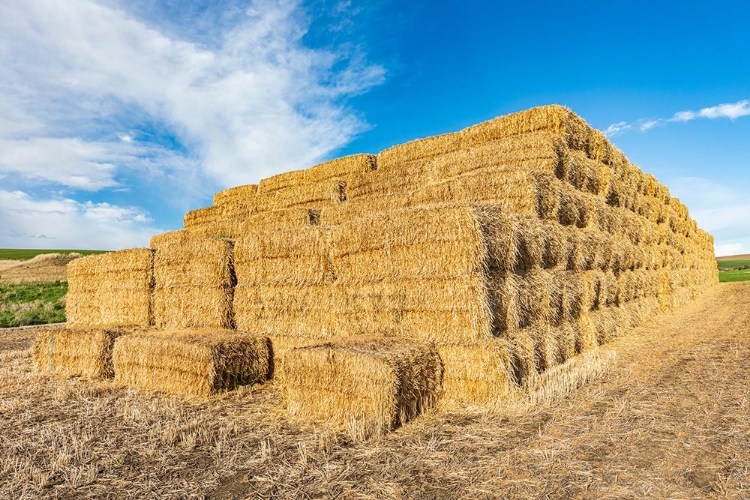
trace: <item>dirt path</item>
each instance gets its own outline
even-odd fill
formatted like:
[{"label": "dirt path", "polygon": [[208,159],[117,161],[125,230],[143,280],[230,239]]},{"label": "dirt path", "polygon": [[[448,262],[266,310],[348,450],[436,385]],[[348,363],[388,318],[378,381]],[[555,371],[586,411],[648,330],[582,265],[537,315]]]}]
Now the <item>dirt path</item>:
[{"label": "dirt path", "polygon": [[105,382],[78,382],[41,378],[31,373],[28,352],[7,350],[0,334],[0,413],[11,418],[0,419],[0,497],[30,497],[93,498],[103,496],[179,498],[423,498],[750,498],[750,282],[721,284],[675,315],[660,318],[601,348],[601,354],[617,353],[606,374],[569,395],[526,411],[445,410],[428,414],[378,441],[355,445],[316,429],[290,423],[283,415],[279,387],[244,389],[203,403],[132,392]]}]

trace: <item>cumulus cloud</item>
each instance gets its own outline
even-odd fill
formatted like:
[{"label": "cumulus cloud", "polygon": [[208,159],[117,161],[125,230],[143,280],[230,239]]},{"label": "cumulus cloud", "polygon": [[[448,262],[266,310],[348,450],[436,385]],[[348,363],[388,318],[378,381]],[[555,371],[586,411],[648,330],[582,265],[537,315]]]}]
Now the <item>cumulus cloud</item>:
[{"label": "cumulus cloud", "polygon": [[384,81],[384,68],[367,63],[359,47],[343,44],[322,49],[306,47],[304,37],[310,22],[298,0],[237,0],[152,3],[138,0],[130,2],[27,0],[0,3],[0,135],[0,177],[5,177],[4,189],[60,188],[70,199],[86,200],[77,193],[136,189],[156,193],[164,200],[180,201],[206,199],[217,189],[252,182],[285,170],[308,167],[324,159],[368,127],[366,121],[346,104],[348,99]]},{"label": "cumulus cloud", "polygon": [[750,100],[742,100],[735,103],[727,103],[701,109],[697,111],[685,110],[676,112],[671,118],[645,118],[637,120],[633,123],[625,122],[620,122],[610,125],[604,132],[608,137],[612,137],[630,130],[637,127],[641,132],[645,132],[655,127],[677,122],[687,122],[702,118],[709,119],[726,118],[731,120],[750,115]]},{"label": "cumulus cloud", "polygon": [[133,246],[148,246],[149,237],[157,231],[150,225],[154,222],[147,214],[137,207],[114,206],[108,203],[79,202],[68,198],[36,198],[22,191],[10,191],[0,190],[0,213],[4,214],[0,222],[0,239],[7,246],[18,248],[52,248],[115,249]]}]

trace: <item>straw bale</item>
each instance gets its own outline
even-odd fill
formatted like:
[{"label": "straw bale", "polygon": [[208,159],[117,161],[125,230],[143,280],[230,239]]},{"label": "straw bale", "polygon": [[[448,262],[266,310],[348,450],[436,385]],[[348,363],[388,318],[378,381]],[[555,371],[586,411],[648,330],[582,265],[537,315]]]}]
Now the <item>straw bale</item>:
[{"label": "straw bale", "polygon": [[254,184],[248,184],[234,187],[215,193],[213,200],[213,206],[230,205],[238,204],[243,205],[250,204],[257,194],[258,190],[258,185]]},{"label": "straw bale", "polygon": [[531,172],[520,170],[479,170],[471,173],[425,186],[414,191],[411,197],[412,203],[416,205],[456,202],[492,203],[501,207],[506,211],[512,213],[535,213],[537,209],[537,196],[534,184],[535,180]]},{"label": "straw bale", "polygon": [[590,273],[585,273],[569,271],[557,274],[558,283],[562,283],[562,316],[564,321],[574,323],[585,313],[591,310],[595,299],[595,283]]},{"label": "straw bale", "polygon": [[254,233],[236,241],[235,254],[235,270],[238,283],[244,285],[319,285],[333,280],[333,271],[328,256],[328,228],[321,226],[306,227],[284,230]]},{"label": "straw bale", "polygon": [[566,150],[560,163],[560,168],[558,174],[559,178],[566,181],[578,190],[583,191],[599,196],[605,196],[609,189],[609,184],[612,173],[609,168],[601,163],[591,159],[582,151],[570,150]]},{"label": "straw bale", "polygon": [[375,330],[389,336],[411,339],[415,338],[440,344],[468,344],[492,337],[492,327],[493,315],[485,282],[482,276],[469,276],[447,279],[392,280],[370,283],[359,283],[353,286],[336,283],[333,294],[339,298],[335,302],[334,332],[340,336],[368,335]]},{"label": "straw bale", "polygon": [[71,377],[85,377],[91,379],[110,378],[114,376],[112,360],[112,349],[117,338],[128,333],[127,329],[119,328],[96,328],[80,329],[54,328],[41,331],[35,339],[32,348],[32,359],[35,370],[39,373],[49,373],[66,378]]},{"label": "straw bale", "polygon": [[596,342],[600,345],[611,341],[620,336],[626,327],[627,322],[623,322],[622,310],[616,306],[602,308],[596,311],[592,311],[589,315],[592,324],[596,333]]},{"label": "straw bale", "polygon": [[466,148],[500,138],[540,131],[546,131],[561,137],[564,143],[574,149],[587,150],[591,128],[579,117],[567,108],[557,105],[549,105],[530,109],[491,120],[465,129],[458,133],[460,137],[460,148]]},{"label": "straw bale", "polygon": [[[488,294],[492,312],[492,329],[494,336],[499,336],[509,331],[515,331],[520,327],[521,321],[521,314],[519,300],[520,292],[522,284],[518,276],[513,273],[506,273],[504,274],[491,276],[488,282]],[[552,297],[549,302],[552,303]],[[549,293],[552,294],[554,290]]]},{"label": "straw bale", "polygon": [[543,225],[540,220],[534,217],[516,217],[517,245],[517,259],[515,269],[517,272],[530,270],[538,268],[542,266],[546,251],[547,245],[546,246],[545,230],[547,225]]},{"label": "straw bale", "polygon": [[66,298],[66,314],[68,325],[76,327],[87,326],[149,325],[152,321],[151,298],[153,283],[153,251],[149,249],[129,249],[76,259],[68,264],[67,271],[69,288]]},{"label": "straw bale", "polygon": [[540,323],[549,323],[553,317],[553,309],[550,305],[555,301],[551,297],[554,285],[553,280],[553,275],[549,272],[537,269],[525,273],[518,276],[518,297],[517,301],[519,318],[518,325],[521,329]]},{"label": "straw bale", "polygon": [[235,323],[232,309],[233,297],[233,288],[220,286],[196,285],[177,285],[166,287],[156,287],[153,296],[154,322],[156,327],[173,329],[178,328],[234,328]]},{"label": "straw bale", "polygon": [[331,206],[323,207],[320,213],[319,225],[332,226],[339,225],[352,220],[376,216],[388,212],[402,210],[408,208],[412,208],[414,204],[409,196],[398,194],[400,195],[382,195],[366,197],[353,200],[350,199],[345,202]]},{"label": "straw bale", "polygon": [[577,328],[575,327],[573,323],[566,322],[552,328],[560,350],[560,356],[563,362],[571,358],[577,354],[576,349]]},{"label": "straw bale", "polygon": [[587,312],[581,315],[576,324],[575,331],[576,335],[575,339],[576,343],[576,353],[582,353],[593,349],[598,346],[598,334],[595,322],[596,318],[592,317],[591,313]]},{"label": "straw bale", "polygon": [[534,339],[530,336],[529,329],[523,329],[521,330],[513,330],[507,331],[503,337],[507,340],[509,349],[510,360],[510,364],[513,375],[513,381],[520,386],[526,380],[538,373],[536,362]]},{"label": "straw bale", "polygon": [[533,173],[535,180],[534,184],[536,189],[537,199],[537,214],[539,218],[546,220],[558,222],[560,214],[559,214],[562,192],[564,188],[563,183],[553,175],[542,172],[540,173]]},{"label": "straw bale", "polygon": [[175,242],[180,242],[191,238],[191,234],[186,230],[183,229],[181,230],[172,231],[152,236],[150,239],[150,248],[155,249],[161,246],[169,244]]},{"label": "straw bale", "polygon": [[164,288],[180,286],[230,287],[234,285],[233,242],[227,240],[213,239],[193,239],[173,243],[161,246],[154,252],[154,272],[155,284],[157,288]]},{"label": "straw bale", "polygon": [[378,170],[377,159],[376,155],[366,154],[356,154],[332,160],[312,167],[306,170],[304,176],[306,183],[315,183],[330,180],[346,180],[350,177],[357,174]]},{"label": "straw bale", "polygon": [[539,323],[532,326],[527,329],[528,333],[534,344],[535,363],[538,372],[543,372],[564,361],[563,356],[559,342],[559,330],[545,323]]},{"label": "straw bale", "polygon": [[413,419],[436,404],[442,393],[443,365],[437,350],[432,346],[388,339],[365,339],[292,349],[287,352],[283,361],[284,397],[288,412],[295,417],[325,422],[347,430],[352,437],[358,440],[385,433]]},{"label": "straw bale", "polygon": [[414,191],[436,181],[434,174],[429,165],[415,165],[412,171],[406,173],[394,172],[384,169],[379,169],[374,171],[352,176],[348,182],[346,192],[348,201],[365,197],[397,195],[408,196]]},{"label": "straw bale", "polygon": [[271,366],[270,342],[267,338],[249,333],[216,329],[182,330],[153,331],[125,336],[117,339],[114,347],[113,358],[115,373],[115,382],[142,389],[162,391],[175,394],[203,397],[234,389],[239,386],[263,382],[269,377]]},{"label": "straw bale", "polygon": [[568,242],[567,233],[564,227],[554,223],[545,223],[541,225],[541,232],[543,238],[544,250],[542,257],[542,267],[549,269],[567,266],[568,257]]},{"label": "straw bale", "polygon": [[449,153],[457,150],[462,149],[460,133],[449,133],[412,141],[383,150],[377,156],[377,166],[379,171],[387,172],[391,170],[397,171],[403,168],[403,164],[417,160],[428,159],[443,154]]},{"label": "straw bale", "polygon": [[571,187],[567,186],[562,186],[560,190],[560,202],[558,212],[558,219],[559,223],[565,226],[574,226],[580,228],[590,227],[595,221],[597,216],[597,199],[592,195],[578,191]]},{"label": "straw bale", "polygon": [[187,229],[199,226],[209,225],[222,218],[223,216],[224,207],[220,206],[212,206],[201,208],[187,212],[184,217],[184,227]]},{"label": "straw bale", "polygon": [[288,208],[268,211],[257,214],[250,217],[241,224],[240,229],[241,236],[249,235],[258,232],[263,232],[284,229],[289,229],[305,227],[319,224],[321,214],[321,210],[306,208]]},{"label": "straw bale", "polygon": [[270,193],[284,189],[301,185],[305,183],[305,170],[296,170],[282,173],[260,180],[257,190],[258,195]]},{"label": "straw bale", "polygon": [[316,208],[345,201],[347,197],[347,182],[342,180],[327,180],[314,183],[307,183],[291,186],[268,193],[260,193],[255,200],[259,211],[298,207]]},{"label": "straw bale", "polygon": [[510,137],[504,137],[442,154],[435,157],[433,163],[437,179],[446,179],[459,176],[473,171],[517,169],[540,170],[555,173],[561,152],[564,146],[558,137],[545,131]]},{"label": "straw bale", "polygon": [[436,347],[443,362],[444,368],[443,386],[444,390],[444,398],[462,404],[491,404],[508,398],[514,391],[515,385],[513,381],[515,376],[512,369],[507,339],[498,338],[469,346],[445,345]]},{"label": "straw bale", "polygon": [[[480,205],[473,208],[482,233],[485,259],[484,265],[490,273],[515,270],[519,263],[520,256],[519,252],[520,236],[523,221],[530,219],[526,217],[507,213],[495,205]],[[533,256],[526,255],[526,261],[533,259]],[[531,249],[535,248],[532,244]]]},{"label": "straw bale", "polygon": [[324,339],[334,337],[334,310],[341,310],[337,303],[340,299],[331,285],[244,285],[240,283],[234,290],[233,307],[237,329],[251,331],[270,336],[284,336],[298,338]]}]

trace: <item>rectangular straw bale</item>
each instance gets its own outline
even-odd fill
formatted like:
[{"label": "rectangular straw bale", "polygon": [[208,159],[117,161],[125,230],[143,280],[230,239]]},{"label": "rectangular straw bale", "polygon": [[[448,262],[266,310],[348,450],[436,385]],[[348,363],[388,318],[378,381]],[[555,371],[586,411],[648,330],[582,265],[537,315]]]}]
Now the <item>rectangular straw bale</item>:
[{"label": "rectangular straw bale", "polygon": [[326,339],[334,336],[334,311],[342,309],[338,304],[339,296],[335,294],[331,285],[240,285],[235,288],[233,305],[237,329],[252,331],[272,337],[283,336],[294,338]]},{"label": "rectangular straw bale", "polygon": [[153,249],[159,248],[161,246],[177,242],[188,240],[192,237],[189,231],[183,229],[179,229],[176,231],[172,231],[152,236],[149,242],[149,246]]},{"label": "rectangular straw bale", "polygon": [[288,412],[295,417],[307,420],[323,421],[346,430],[353,439],[358,440],[385,433],[413,419],[426,410],[434,406],[442,394],[443,364],[435,348],[428,345],[387,339],[367,339],[293,349],[286,353],[283,364],[284,396]]},{"label": "rectangular straw bale", "polygon": [[254,233],[237,240],[235,250],[235,270],[238,283],[244,285],[319,285],[333,280],[333,272],[328,256],[328,227],[312,226],[300,228]]},{"label": "rectangular straw bale", "polygon": [[514,381],[515,375],[512,368],[508,343],[506,339],[496,338],[472,345],[441,345],[437,347],[438,353],[443,361],[444,371],[443,383],[445,400],[451,401],[461,404],[479,404],[483,405],[500,404],[517,391]]},{"label": "rectangular straw bale", "polygon": [[309,208],[316,208],[342,202],[347,199],[347,182],[342,180],[326,180],[314,183],[304,183],[287,187],[268,193],[261,193],[256,199],[258,210],[263,211],[296,207]]},{"label": "rectangular straw bale", "polygon": [[305,183],[305,170],[296,170],[281,173],[265,179],[261,179],[258,185],[257,192],[259,195],[264,194],[268,194],[280,190],[300,185]]},{"label": "rectangular straw bale", "polygon": [[492,331],[494,336],[500,336],[509,331],[517,330],[521,322],[521,314],[519,301],[519,297],[522,284],[519,278],[516,274],[508,272],[509,273],[496,274],[489,277],[488,282],[488,294],[490,306],[492,313]]},{"label": "rectangular straw bale", "polygon": [[315,225],[319,225],[321,210],[309,208],[288,208],[268,211],[251,216],[241,224],[240,233],[244,236],[259,232],[298,228]]},{"label": "rectangular straw bale", "polygon": [[154,268],[155,288],[153,297],[154,323],[158,328],[189,328],[204,327],[229,328],[233,327],[232,308],[232,288],[235,283],[232,241],[218,239],[193,239],[162,246],[157,249],[154,258]]},{"label": "rectangular straw bale", "polygon": [[76,259],[68,264],[67,269],[69,287],[66,299],[66,315],[68,326],[90,326],[148,325],[152,322],[151,295],[153,284],[153,251],[149,249],[129,249]]},{"label": "rectangular straw bale", "polygon": [[537,206],[537,214],[539,218],[557,223],[560,216],[559,212],[560,208],[562,192],[564,188],[563,182],[558,179],[552,174],[544,172],[535,172],[531,174],[535,177],[534,185],[536,190]]},{"label": "rectangular straw bale", "polygon": [[598,332],[594,321],[598,318],[587,311],[582,314],[575,325],[576,327],[575,331],[576,335],[575,339],[576,343],[576,353],[583,353],[598,347]]},{"label": "rectangular straw bale", "polygon": [[577,189],[603,198],[609,190],[609,184],[612,174],[610,168],[603,164],[588,157],[584,151],[566,150],[560,162],[560,166],[557,174],[559,178],[567,182]]},{"label": "rectangular straw bale", "polygon": [[375,216],[388,212],[406,209],[414,206],[410,196],[399,194],[397,195],[382,195],[365,197],[347,201],[343,203],[331,206],[324,207],[320,212],[319,225],[330,226],[339,225],[352,220]]},{"label": "rectangular straw bale", "polygon": [[565,361],[560,343],[559,329],[545,323],[537,323],[527,328],[527,332],[534,345],[535,364],[538,372],[543,372]]},{"label": "rectangular straw bale", "polygon": [[548,323],[552,321],[554,312],[552,306],[551,294],[555,285],[552,273],[539,269],[535,269],[518,275],[518,296],[517,300],[519,317],[518,328],[524,328],[541,323]]},{"label": "rectangular straw bale", "polygon": [[376,155],[368,154],[356,154],[336,159],[317,165],[305,170],[305,181],[308,183],[315,183],[330,180],[342,180],[346,181],[351,176],[376,170],[378,168]]},{"label": "rectangular straw bale", "polygon": [[510,137],[505,137],[479,144],[474,146],[445,153],[434,158],[434,168],[437,179],[448,179],[476,171],[483,171],[517,169],[538,170],[555,172],[563,146],[557,136],[545,131]]},{"label": "rectangular straw bale", "polygon": [[357,175],[351,177],[346,186],[346,200],[352,200],[376,196],[390,196],[394,195],[409,196],[413,191],[436,181],[434,174],[428,165],[417,165],[410,172],[406,173],[397,172],[381,169]]},{"label": "rectangular straw bale", "polygon": [[587,150],[592,129],[579,117],[567,108],[557,105],[550,105],[533,108],[501,117],[470,127],[459,132],[460,138],[460,147],[465,148],[500,138],[513,136],[540,131],[547,131],[562,138],[565,144],[574,149]]},{"label": "rectangular straw bale", "polygon": [[416,189],[412,195],[412,203],[419,204],[461,202],[492,203],[503,207],[509,213],[535,213],[537,209],[537,195],[535,187],[535,178],[530,172],[521,170],[492,170],[473,171],[472,173],[448,179]]},{"label": "rectangular straw bale", "polygon": [[96,328],[80,329],[55,328],[41,331],[35,339],[32,348],[32,358],[35,371],[39,373],[48,373],[67,378],[72,377],[85,377],[91,379],[110,378],[114,376],[112,360],[112,352],[115,340],[119,337],[127,334],[128,330],[121,328]]},{"label": "rectangular straw bale", "polygon": [[201,208],[187,212],[184,217],[184,227],[187,229],[200,226],[210,225],[223,217],[224,206],[211,206],[207,207]]},{"label": "rectangular straw bale", "polygon": [[213,200],[213,205],[217,206],[240,203],[241,204],[247,204],[257,195],[258,189],[258,185],[254,184],[248,184],[234,187],[215,193]]},{"label": "rectangular straw bale", "polygon": [[385,172],[401,168],[404,163],[417,160],[434,158],[436,156],[461,149],[461,142],[460,134],[455,132],[411,141],[404,144],[394,146],[378,153],[377,158],[377,162],[378,170]]},{"label": "rectangular straw bale", "polygon": [[239,386],[263,382],[269,377],[271,368],[270,343],[268,338],[249,333],[216,329],[182,330],[153,331],[121,337],[115,343],[113,355],[115,382],[137,388],[191,396],[204,397],[233,389]]},{"label": "rectangular straw bale", "polygon": [[534,340],[530,334],[529,329],[520,329],[518,330],[508,330],[503,336],[509,346],[510,362],[511,368],[513,375],[513,380],[516,384],[521,385],[539,372],[536,362],[535,347]]},{"label": "rectangular straw bale", "polygon": [[367,335],[373,331],[401,338],[426,340],[440,344],[465,344],[492,337],[492,312],[490,308],[488,293],[482,276],[468,276],[448,279],[392,280],[373,283],[360,283],[349,285],[336,282],[333,293],[337,295],[334,323],[334,332],[340,336]]}]

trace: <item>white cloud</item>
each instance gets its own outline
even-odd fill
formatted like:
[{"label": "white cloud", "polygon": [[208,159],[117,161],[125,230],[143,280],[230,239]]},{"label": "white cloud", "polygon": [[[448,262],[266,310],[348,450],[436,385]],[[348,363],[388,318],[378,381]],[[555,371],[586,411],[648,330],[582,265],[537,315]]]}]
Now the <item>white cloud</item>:
[{"label": "white cloud", "polygon": [[[32,0],[0,4],[0,86],[9,96],[10,112],[23,118],[23,134],[0,120],[0,139],[12,140],[13,154],[2,163],[3,171],[23,172],[30,157],[29,176],[88,190],[114,186],[121,162],[108,160],[132,135],[121,131],[159,125],[199,160],[202,177],[222,187],[250,182],[286,169],[308,167],[348,142],[367,125],[343,103],[345,99],[382,82],[384,71],[380,67],[367,65],[350,53],[308,49],[302,41],[306,28],[297,1],[257,1],[216,37],[216,45],[209,46],[160,31],[158,20],[150,24],[122,10],[89,0]],[[31,139],[50,141],[62,150],[65,161],[58,164]],[[148,156],[148,142],[140,144],[139,154]]]},{"label": "white cloud", "polygon": [[657,126],[665,125],[670,122],[688,122],[700,118],[714,119],[721,118],[727,118],[733,120],[745,116],[750,116],[750,100],[742,100],[735,103],[727,103],[705,108],[698,111],[685,110],[677,112],[670,119],[660,118],[651,119],[647,118],[639,119],[632,123],[623,121],[610,125],[604,132],[606,136],[611,137],[616,135],[633,129],[635,125],[641,132],[645,132]]},{"label": "white cloud", "polygon": [[148,215],[137,208],[117,206],[106,203],[80,202],[71,199],[61,198],[37,199],[24,192],[0,190],[0,213],[4,214],[0,222],[0,239],[4,245],[16,248],[95,249],[115,249],[136,246],[148,246],[149,237],[157,232],[149,225],[153,222]]},{"label": "white cloud", "polygon": [[746,254],[750,253],[750,242],[730,242],[732,243],[718,244],[715,247],[715,254],[717,257],[739,255]]}]

